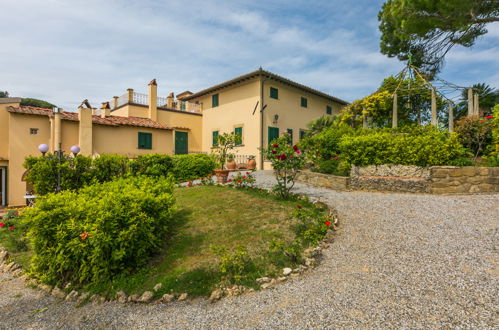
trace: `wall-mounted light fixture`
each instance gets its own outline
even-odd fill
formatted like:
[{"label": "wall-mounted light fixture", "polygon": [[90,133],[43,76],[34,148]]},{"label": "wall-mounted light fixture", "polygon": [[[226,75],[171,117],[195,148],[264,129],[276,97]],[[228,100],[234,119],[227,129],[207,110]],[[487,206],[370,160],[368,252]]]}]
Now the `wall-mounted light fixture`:
[{"label": "wall-mounted light fixture", "polygon": [[277,124],[279,117],[279,116],[280,115],[276,114],[275,113],[274,118],[273,124]]}]

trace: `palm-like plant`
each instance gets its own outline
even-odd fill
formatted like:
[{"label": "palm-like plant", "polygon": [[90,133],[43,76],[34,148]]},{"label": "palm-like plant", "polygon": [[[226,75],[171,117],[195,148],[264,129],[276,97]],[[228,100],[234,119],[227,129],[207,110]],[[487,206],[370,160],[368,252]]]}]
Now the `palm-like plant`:
[{"label": "palm-like plant", "polygon": [[320,133],[326,129],[340,126],[341,122],[339,117],[337,116],[323,116],[311,122],[307,125],[307,131],[305,132],[305,136],[308,137],[313,136]]}]

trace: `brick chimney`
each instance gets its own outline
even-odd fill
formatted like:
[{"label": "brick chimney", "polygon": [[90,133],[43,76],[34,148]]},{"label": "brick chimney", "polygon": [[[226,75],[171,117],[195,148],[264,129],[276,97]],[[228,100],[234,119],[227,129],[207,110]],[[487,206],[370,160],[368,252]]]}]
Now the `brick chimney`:
[{"label": "brick chimney", "polygon": [[154,121],[157,121],[157,84],[155,79],[153,79],[148,85],[148,118]]},{"label": "brick chimney", "polygon": [[79,140],[80,154],[86,156],[91,156],[93,152],[93,138],[92,115],[92,108],[85,108],[80,106],[78,109],[79,125]]}]

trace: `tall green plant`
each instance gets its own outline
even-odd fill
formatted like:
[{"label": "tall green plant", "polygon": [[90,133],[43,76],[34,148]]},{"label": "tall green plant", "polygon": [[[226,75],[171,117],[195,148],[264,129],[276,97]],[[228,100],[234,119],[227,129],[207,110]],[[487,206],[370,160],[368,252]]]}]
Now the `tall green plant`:
[{"label": "tall green plant", "polygon": [[241,139],[240,135],[233,133],[224,133],[219,135],[217,141],[217,146],[212,148],[212,152],[214,156],[217,161],[217,167],[220,169],[224,169],[228,157],[230,153],[237,145],[241,143]]}]

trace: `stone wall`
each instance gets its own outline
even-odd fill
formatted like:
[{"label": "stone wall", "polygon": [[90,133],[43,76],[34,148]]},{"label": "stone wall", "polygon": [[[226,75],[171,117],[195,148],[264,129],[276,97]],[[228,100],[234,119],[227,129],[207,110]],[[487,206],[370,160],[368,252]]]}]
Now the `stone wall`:
[{"label": "stone wall", "polygon": [[499,192],[499,167],[464,167],[442,166],[440,167],[431,167],[431,192],[436,194],[459,193],[482,193]]},{"label": "stone wall", "polygon": [[379,165],[381,166],[353,167],[349,177],[342,177],[306,171],[301,171],[296,180],[316,186],[341,191],[352,190],[361,191],[399,192],[445,194],[468,193],[490,193],[499,192],[499,167],[459,167],[447,166],[423,167],[395,165]]},{"label": "stone wall", "polygon": [[337,176],[319,173],[307,171],[301,171],[297,176],[296,180],[302,182],[310,184],[314,186],[327,188],[335,190],[342,191],[349,190],[350,178],[348,177]]}]

